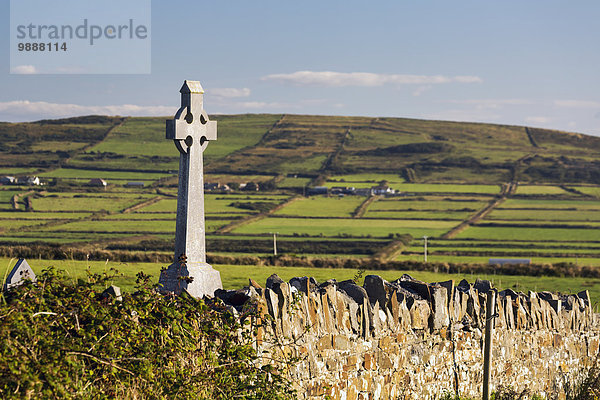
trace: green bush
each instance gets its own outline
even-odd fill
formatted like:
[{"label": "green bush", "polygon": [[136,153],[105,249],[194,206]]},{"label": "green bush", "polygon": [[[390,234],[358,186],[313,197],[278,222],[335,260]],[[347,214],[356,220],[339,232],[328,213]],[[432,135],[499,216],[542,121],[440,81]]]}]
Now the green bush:
[{"label": "green bush", "polygon": [[177,297],[160,295],[148,282],[148,276],[139,272],[137,291],[132,294],[124,294],[121,301],[109,296],[104,298],[100,293],[112,277],[107,275],[89,275],[89,279],[73,284],[63,274],[48,268],[41,273],[36,284],[27,282],[5,294],[0,302],[0,398],[57,398],[214,399],[244,398],[249,399],[276,399],[289,398],[291,393],[286,378],[274,366],[260,366],[252,346],[253,330],[240,326],[240,319],[223,309],[220,303],[209,304],[185,295]]}]

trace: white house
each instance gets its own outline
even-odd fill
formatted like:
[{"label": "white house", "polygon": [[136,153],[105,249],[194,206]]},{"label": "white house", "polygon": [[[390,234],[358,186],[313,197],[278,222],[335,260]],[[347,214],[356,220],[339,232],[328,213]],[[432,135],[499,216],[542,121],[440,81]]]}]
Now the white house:
[{"label": "white house", "polygon": [[34,185],[40,185],[40,181],[39,177],[35,176],[28,176],[26,177],[21,177],[17,178],[16,182],[17,184],[33,186]]},{"label": "white house", "polygon": [[16,179],[12,176],[5,176],[1,178],[0,179],[0,184],[8,185],[9,184],[14,184]]},{"label": "white house", "polygon": [[394,194],[395,192],[395,190],[391,188],[387,185],[378,185],[380,186],[376,186],[372,187],[372,190],[375,195],[379,195]]}]

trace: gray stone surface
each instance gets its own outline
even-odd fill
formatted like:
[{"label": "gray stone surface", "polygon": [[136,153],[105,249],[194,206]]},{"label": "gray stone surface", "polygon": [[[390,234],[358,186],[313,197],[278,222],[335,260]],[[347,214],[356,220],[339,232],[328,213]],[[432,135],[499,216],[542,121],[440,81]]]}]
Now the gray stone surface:
[{"label": "gray stone surface", "polygon": [[310,278],[306,277],[293,277],[289,282],[290,286],[295,288],[299,291],[304,293],[307,295],[312,291],[316,290],[317,282],[311,276]]},{"label": "gray stone surface", "polygon": [[215,270],[208,264],[202,264],[198,263],[192,264],[183,264],[176,262],[169,266],[166,270],[162,271],[159,280],[162,285],[162,291],[178,294],[185,290],[191,295],[197,298],[203,297],[206,295],[214,296],[215,291],[222,288],[222,285],[219,271]]},{"label": "gray stone surface", "polygon": [[111,297],[118,301],[122,301],[122,297],[120,287],[113,285],[111,285],[101,293],[100,297],[103,299],[111,298]]},{"label": "gray stone surface", "polygon": [[364,288],[367,292],[370,301],[372,305],[378,302],[381,309],[387,305],[387,294],[386,287],[387,282],[378,275],[367,275],[364,280]]},{"label": "gray stone surface", "polygon": [[35,274],[25,259],[21,258],[17,262],[11,271],[8,275],[6,281],[4,285],[4,290],[8,290],[17,286],[21,285],[24,281],[28,279],[36,283],[36,276]]},{"label": "gray stone surface", "polygon": [[[450,282],[426,284],[431,298],[427,300],[393,283],[387,286],[382,278],[370,277],[364,284],[373,288],[367,290],[351,281],[327,281],[312,290],[310,278],[291,278],[289,285],[273,274],[265,288],[252,293],[253,287],[218,293],[227,305],[239,310],[244,300],[256,302],[260,321],[257,346],[264,363],[277,363],[292,355],[299,355],[301,361],[289,368],[291,382],[299,389],[298,398],[317,400],[329,395],[334,399],[360,399],[437,398],[441,393],[458,391],[462,397],[480,398],[485,295],[466,281],[457,288]],[[568,375],[577,376],[582,366],[594,359],[600,346],[598,318],[592,314],[592,305],[587,302],[588,293],[561,296],[549,293],[519,293],[506,290],[498,293],[494,334],[492,378],[494,386],[507,385],[521,391],[527,388],[548,397]],[[382,297],[382,287],[386,289],[387,307],[381,308],[379,300],[372,303],[367,296]],[[570,305],[557,312],[550,302],[564,302]],[[451,319],[447,310],[453,310]],[[267,313],[274,318],[265,319]]]},{"label": "gray stone surface", "polygon": [[[216,289],[222,288],[220,273],[206,263],[203,164],[203,153],[209,141],[217,139],[217,123],[210,120],[203,108],[203,89],[199,82],[186,80],[181,89],[181,105],[173,120],[166,120],[166,138],[173,140],[180,153],[179,176],[174,263],[161,273],[159,281],[163,286],[162,290],[179,294],[184,288],[194,297],[213,296]],[[185,255],[185,266],[178,260]]]}]

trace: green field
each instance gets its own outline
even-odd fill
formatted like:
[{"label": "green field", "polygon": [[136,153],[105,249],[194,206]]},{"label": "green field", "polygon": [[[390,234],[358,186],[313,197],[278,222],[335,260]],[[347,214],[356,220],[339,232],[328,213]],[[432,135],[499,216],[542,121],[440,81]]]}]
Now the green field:
[{"label": "green field", "polygon": [[[111,180],[139,180],[141,181],[154,180],[165,177],[174,176],[173,174],[142,172],[121,171],[103,170],[89,170],[69,168],[60,168],[55,170],[50,171],[39,174],[40,177],[49,178],[77,179],[88,180],[94,178],[98,178],[105,179],[109,185]],[[123,182],[119,182],[120,185]]]},{"label": "green field", "polygon": [[600,211],[600,201],[588,200],[590,201],[574,200],[549,200],[527,199],[507,199],[501,206],[501,208],[513,208],[536,209],[546,209],[550,210],[557,209],[561,210],[565,209],[580,210],[593,210]]},{"label": "green field", "polygon": [[576,190],[582,193],[599,198],[600,198],[600,187],[579,186],[574,186],[576,187],[569,187]]},{"label": "green field", "polygon": [[20,191],[14,190],[0,190],[0,203],[9,203],[12,197],[17,194],[21,193]]},{"label": "green field", "polygon": [[67,223],[62,225],[54,226],[44,229],[47,231],[77,232],[127,232],[132,234],[136,234],[150,232],[164,232],[166,233],[175,231],[175,219],[168,221],[141,220],[121,221],[105,220],[95,221],[79,221]]},{"label": "green field", "polygon": [[557,186],[545,186],[523,185],[519,185],[516,194],[521,195],[557,195],[566,194],[567,192],[563,189]]},{"label": "green field", "polygon": [[[585,278],[529,277],[518,276],[463,274],[449,274],[418,271],[396,271],[368,270],[362,275],[377,274],[389,281],[397,279],[406,272],[415,278],[427,282],[437,282],[452,279],[457,283],[462,279],[466,279],[472,283],[478,278],[491,280],[497,288],[512,288],[519,291],[526,291],[530,290],[569,293],[574,293],[584,290],[589,290],[593,303],[600,301],[600,280]],[[291,277],[305,276],[313,276],[319,283],[333,278],[339,281],[351,279],[356,275],[357,271],[352,269],[326,269],[291,267],[277,267],[226,265],[214,265],[216,269],[220,271],[224,289],[236,289],[248,285],[248,278],[252,278],[263,286],[267,277],[275,273],[287,282]],[[125,276],[115,278],[113,283],[128,291],[132,290],[135,284],[135,274],[140,271],[150,275],[157,281],[161,268],[167,266],[162,263],[141,263],[93,262],[66,260],[44,260],[32,259],[28,261],[36,273],[49,266],[53,266],[59,269],[65,270],[75,283],[77,278],[86,278],[88,264],[91,272],[99,273],[108,272],[113,267]],[[0,265],[4,266],[6,272],[17,261],[13,259],[0,258]]]},{"label": "green field", "polygon": [[315,196],[297,200],[276,211],[274,215],[306,216],[307,217],[350,217],[352,213],[356,210],[365,199],[364,197],[353,196],[339,197],[330,197]]},{"label": "green field", "polygon": [[355,186],[354,183],[370,183],[375,185],[382,181],[386,181],[390,184],[398,184],[406,182],[401,176],[393,174],[377,174],[379,173],[368,174],[364,174],[359,174],[339,175],[331,176],[327,181],[327,185],[332,184],[332,186]]},{"label": "green field", "polygon": [[16,168],[12,167],[0,166],[0,176],[10,175],[8,176],[24,175],[33,173],[37,171],[37,168]]},{"label": "green field", "polygon": [[51,197],[37,198],[33,200],[33,208],[37,211],[98,211],[102,210],[109,211],[117,211],[121,210],[148,199],[148,197],[140,197],[136,198],[130,197],[114,197],[108,195],[104,197],[82,195],[82,197],[68,197],[60,195],[55,195]]},{"label": "green field", "polygon": [[311,180],[310,178],[291,177],[287,177],[283,179],[278,183],[278,187],[285,188],[302,188],[308,185]]},{"label": "green field", "polygon": [[[531,259],[532,263],[541,264],[548,263],[546,264],[564,262],[587,266],[600,267],[600,257],[551,257],[529,256],[519,256],[515,258],[522,258]],[[428,262],[449,262],[467,264],[488,264],[490,258],[503,258],[505,257],[489,256],[459,256],[437,255],[428,255]],[[412,255],[400,255],[396,257],[396,261],[407,261],[405,260],[419,261],[423,260],[423,254],[414,254]]]},{"label": "green field", "polygon": [[474,226],[467,229],[457,235],[457,239],[483,239],[506,240],[536,241],[541,239],[551,241],[600,241],[600,229],[564,229],[534,228],[494,227],[482,227]]},{"label": "green field", "polygon": [[369,209],[364,217],[366,218],[389,219],[413,219],[436,220],[450,220],[461,221],[466,219],[475,211],[449,211],[445,210],[441,211],[405,211],[383,210],[373,210]]},{"label": "green field", "polygon": [[23,220],[5,219],[0,221],[0,230],[13,230],[43,224],[49,222],[48,220]]},{"label": "green field", "polygon": [[497,208],[490,213],[486,218],[486,220],[517,220],[562,221],[600,221],[600,210],[595,211],[591,210],[570,210],[566,209],[557,211],[556,210],[538,209],[530,209],[526,210]]},{"label": "green field", "polygon": [[[205,197],[205,211],[207,214],[222,213],[250,214],[259,212],[258,211],[237,207],[231,203],[237,203],[268,202],[276,205],[286,198],[279,196],[275,197],[253,196],[241,196],[207,195]],[[177,200],[172,198],[164,198],[158,202],[141,208],[137,210],[138,212],[151,213],[163,212],[176,213],[177,207]]]},{"label": "green field", "polygon": [[[302,252],[285,251],[309,256],[336,257],[346,253],[342,242],[346,237],[355,239],[347,256],[364,258],[407,233],[418,239],[424,235],[436,238],[448,254],[431,254],[441,260],[465,259],[488,252],[530,252],[541,259],[560,261],[565,253],[594,259],[600,238],[600,186],[597,160],[600,153],[600,138],[529,127],[529,134],[538,145],[534,147],[524,127],[475,123],[428,121],[405,118],[246,114],[210,116],[218,122],[218,140],[210,143],[204,154],[206,182],[233,183],[261,182],[260,192],[206,193],[205,202],[207,230],[213,240],[220,240],[218,252],[235,256],[265,253],[264,240],[272,232],[280,232],[282,242],[297,240]],[[129,118],[90,116],[45,122],[16,124],[0,123],[4,151],[0,156],[0,175],[39,174],[45,186],[0,186],[0,242],[18,244],[36,242],[108,249],[117,239],[124,249],[144,249],[150,239],[163,249],[171,245],[174,237],[179,153],[171,141],[164,138],[164,117]],[[337,186],[370,187],[386,181],[400,196],[378,198],[353,218],[366,198],[362,196],[302,197],[306,186]],[[90,178],[104,178],[110,185],[106,190],[87,186]],[[505,194],[507,198],[481,219],[478,213]],[[126,181],[146,181],[144,188],[122,188]],[[271,214],[270,209],[296,196],[300,197]],[[19,210],[13,210],[9,199],[19,193]],[[451,230],[466,220],[472,225],[460,232]],[[416,239],[405,251],[414,253],[421,243]],[[367,241],[378,237],[378,243],[357,245],[358,239]],[[500,188],[516,187],[518,191],[506,194]],[[230,228],[215,235],[217,229],[234,222]],[[438,239],[448,233],[448,240]],[[223,241],[232,243],[229,250]]]},{"label": "green field", "polygon": [[[444,247],[437,245],[432,245],[431,240],[428,244],[428,254],[445,255],[443,254],[456,252],[465,253],[480,253],[480,255],[486,255],[492,253],[497,253],[506,254],[506,257],[512,256],[516,254],[525,254],[529,256],[544,256],[548,254],[571,254],[578,255],[582,254],[587,255],[591,254],[600,255],[600,249],[585,249],[574,247],[566,249],[564,248],[547,248],[531,249],[515,247],[491,247],[487,246],[477,247],[464,247],[460,246]],[[423,252],[423,245],[418,245],[413,242],[413,244],[404,248],[404,253],[412,252],[422,254]]]},{"label": "green field", "polygon": [[275,218],[266,218],[235,229],[233,233],[248,234],[261,234],[276,231],[283,235],[306,234],[313,236],[335,236],[342,235],[383,237],[397,233],[401,234],[408,233],[416,237],[425,235],[434,236],[440,235],[454,226],[456,222],[440,221],[389,220],[351,219],[345,219]]},{"label": "green field", "polygon": [[0,219],[20,219],[39,220],[48,219],[46,220],[57,219],[76,219],[88,217],[92,213],[72,212],[24,212],[14,211],[12,212],[0,212]]},{"label": "green field", "polygon": [[369,206],[369,211],[383,210],[390,211],[404,211],[425,210],[448,211],[476,211],[484,207],[487,203],[480,198],[464,199],[454,199],[446,197],[432,197],[428,196],[415,200],[408,198],[394,198],[377,201],[373,203]]},{"label": "green field", "polygon": [[498,194],[500,191],[500,186],[496,185],[479,185],[459,184],[461,185],[453,184],[417,184],[406,183],[398,185],[394,185],[394,189],[404,192],[425,193],[443,193],[466,194]]}]

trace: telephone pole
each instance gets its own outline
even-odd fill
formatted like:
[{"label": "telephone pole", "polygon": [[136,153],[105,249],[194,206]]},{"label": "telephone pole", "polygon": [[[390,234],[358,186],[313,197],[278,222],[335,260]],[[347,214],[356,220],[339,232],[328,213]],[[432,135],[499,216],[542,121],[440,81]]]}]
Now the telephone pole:
[{"label": "telephone pole", "polygon": [[277,236],[278,232],[273,232],[273,252],[274,256],[277,256]]}]

